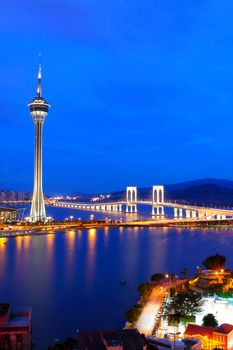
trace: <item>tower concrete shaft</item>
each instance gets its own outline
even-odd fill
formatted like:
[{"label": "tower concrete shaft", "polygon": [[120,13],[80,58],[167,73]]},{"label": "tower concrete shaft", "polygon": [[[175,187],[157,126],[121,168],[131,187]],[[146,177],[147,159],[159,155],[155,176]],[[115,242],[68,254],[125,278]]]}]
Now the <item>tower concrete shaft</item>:
[{"label": "tower concrete shaft", "polygon": [[34,160],[34,185],[32,201],[30,215],[30,222],[46,221],[46,214],[44,200],[42,180],[42,133],[44,121],[48,113],[50,106],[45,100],[42,96],[41,79],[41,65],[39,65],[38,75],[37,94],[33,101],[28,104],[30,111],[32,117],[34,122],[35,128],[35,137]]}]

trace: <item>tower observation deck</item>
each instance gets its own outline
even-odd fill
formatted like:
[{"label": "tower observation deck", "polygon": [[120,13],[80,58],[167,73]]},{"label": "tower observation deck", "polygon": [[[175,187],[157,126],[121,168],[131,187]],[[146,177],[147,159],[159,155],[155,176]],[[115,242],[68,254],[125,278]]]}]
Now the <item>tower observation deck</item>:
[{"label": "tower observation deck", "polygon": [[37,87],[36,96],[28,105],[32,117],[34,122],[35,128],[35,137],[34,160],[34,185],[32,201],[30,213],[30,222],[46,221],[46,212],[45,210],[44,199],[42,181],[42,131],[45,118],[47,116],[50,106],[42,96],[41,77],[41,64],[39,64],[38,73],[38,80]]}]

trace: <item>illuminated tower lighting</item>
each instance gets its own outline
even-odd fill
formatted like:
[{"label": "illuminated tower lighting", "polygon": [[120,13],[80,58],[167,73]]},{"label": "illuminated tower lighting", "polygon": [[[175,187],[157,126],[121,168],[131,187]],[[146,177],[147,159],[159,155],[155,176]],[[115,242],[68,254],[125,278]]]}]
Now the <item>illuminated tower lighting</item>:
[{"label": "illuminated tower lighting", "polygon": [[32,201],[30,215],[30,222],[46,221],[46,213],[45,208],[43,191],[42,184],[42,131],[45,118],[47,116],[50,106],[45,100],[42,96],[41,79],[41,64],[39,64],[38,73],[38,80],[36,97],[28,105],[29,109],[34,122],[35,128],[35,137],[34,160],[34,185]]}]

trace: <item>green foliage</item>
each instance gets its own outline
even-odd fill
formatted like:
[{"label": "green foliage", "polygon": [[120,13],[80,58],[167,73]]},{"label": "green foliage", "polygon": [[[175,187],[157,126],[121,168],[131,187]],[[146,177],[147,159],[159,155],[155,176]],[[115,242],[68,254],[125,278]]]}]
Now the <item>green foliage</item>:
[{"label": "green foliage", "polygon": [[138,292],[140,293],[141,297],[144,302],[148,299],[154,287],[151,283],[141,283],[138,287]]},{"label": "green foliage", "polygon": [[211,327],[217,327],[218,325],[218,323],[214,315],[210,313],[206,315],[203,318],[202,323],[203,321],[202,325],[204,326]]},{"label": "green foliage", "polygon": [[165,278],[165,274],[161,273],[155,273],[151,276],[150,280],[151,278],[151,281],[156,282],[158,282]]},{"label": "green foliage", "polygon": [[140,314],[142,309],[142,305],[138,304],[137,304],[131,309],[126,311],[125,314],[126,319],[127,317],[128,322],[133,323],[135,323],[137,320]]},{"label": "green foliage", "polygon": [[169,324],[173,326],[177,326],[181,322],[185,324],[186,324],[190,321],[190,317],[194,317],[197,313],[201,312],[203,303],[200,295],[194,292],[189,291],[185,291],[177,294],[167,303],[164,309],[164,316],[168,321]]},{"label": "green foliage", "polygon": [[125,314],[126,317],[129,323],[135,323],[137,320],[141,312],[143,305],[148,299],[154,287],[152,283],[141,283],[138,287],[138,292],[140,293],[141,297],[141,302],[143,303],[138,303],[131,309],[126,311]]},{"label": "green foliage", "polygon": [[204,260],[202,264],[207,268],[205,269],[217,270],[224,269],[226,260],[226,257],[222,255],[218,254],[216,254],[208,257]]},{"label": "green foliage", "polygon": [[188,268],[184,268],[181,272],[181,274],[185,277],[186,277],[189,271]]},{"label": "green foliage", "polygon": [[217,292],[217,295],[223,298],[232,298],[233,296],[233,292],[229,291],[225,291],[227,292]]},{"label": "green foliage", "polygon": [[177,292],[176,288],[170,288],[170,297],[173,297],[176,293]]},{"label": "green foliage", "polygon": [[216,284],[209,286],[208,290],[212,295],[215,294],[221,293],[223,289],[222,284]]}]

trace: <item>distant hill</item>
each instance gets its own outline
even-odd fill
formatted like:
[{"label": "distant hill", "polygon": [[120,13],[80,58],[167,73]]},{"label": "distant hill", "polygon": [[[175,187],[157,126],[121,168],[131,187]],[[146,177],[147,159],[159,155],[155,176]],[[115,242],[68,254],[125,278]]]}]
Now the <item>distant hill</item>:
[{"label": "distant hill", "polygon": [[[202,179],[196,180],[175,184],[169,184],[165,185],[165,199],[180,202],[184,202],[190,204],[204,205],[213,206],[227,206],[233,207],[233,181],[224,179],[206,178],[208,179]],[[138,188],[138,198],[145,200],[145,199],[150,200],[152,196],[152,188]],[[126,197],[125,190],[121,190],[123,191],[111,192],[104,195],[110,195],[111,200],[122,200]],[[77,195],[81,201],[90,200],[92,198],[100,196],[100,194],[90,194],[92,195],[77,193],[73,193],[72,196]],[[110,200],[106,198],[104,201]]]},{"label": "distant hill", "polygon": [[229,188],[221,186],[212,183],[208,184],[209,183],[201,185],[192,186],[181,189],[169,190],[169,188],[166,192],[166,198],[169,200],[188,203],[189,204],[203,205],[214,206],[224,206],[229,207],[227,206],[233,207],[233,188]]},{"label": "distant hill", "polygon": [[167,189],[175,190],[189,188],[189,187],[205,185],[213,184],[227,188],[229,188],[233,189],[233,181],[225,179],[206,178],[205,179],[201,179],[190,181],[185,182],[176,184],[169,184],[165,185]]}]

